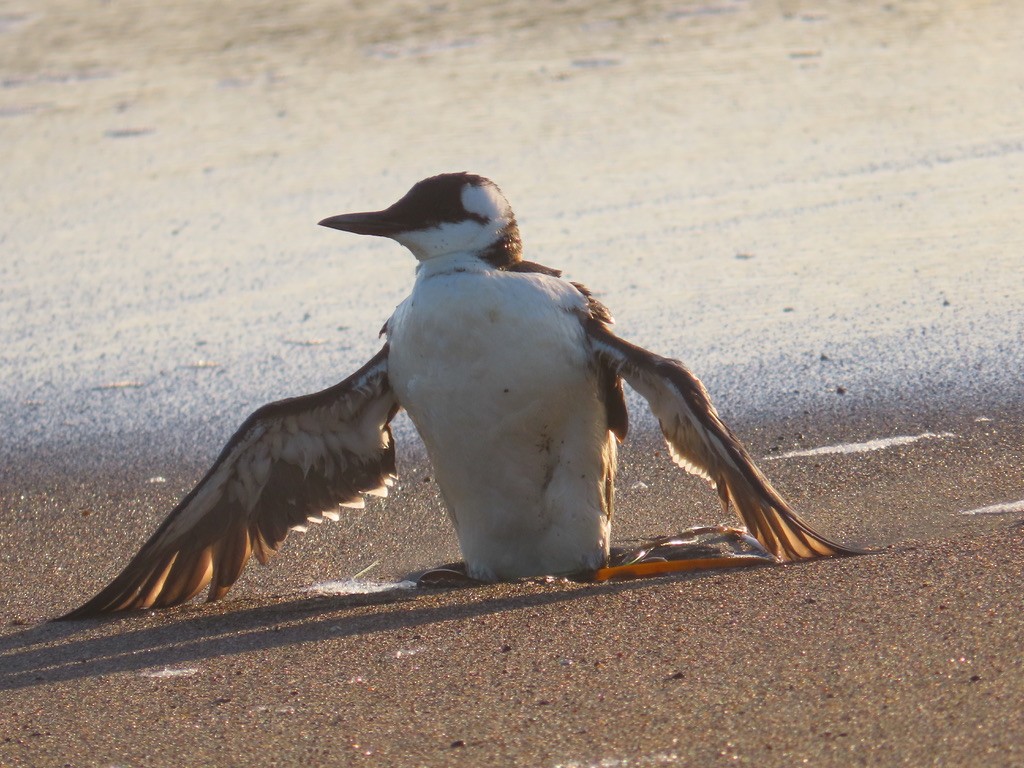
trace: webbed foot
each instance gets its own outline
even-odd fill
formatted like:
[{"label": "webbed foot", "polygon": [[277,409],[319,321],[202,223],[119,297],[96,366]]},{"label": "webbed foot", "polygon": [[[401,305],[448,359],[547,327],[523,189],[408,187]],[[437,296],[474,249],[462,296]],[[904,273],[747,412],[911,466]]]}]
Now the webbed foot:
[{"label": "webbed foot", "polygon": [[686,530],[674,535],[659,537],[637,547],[613,549],[607,565],[587,575],[584,580],[601,582],[611,580],[636,579],[677,572],[742,567],[779,562],[776,558],[745,530],[723,526],[703,526]]}]

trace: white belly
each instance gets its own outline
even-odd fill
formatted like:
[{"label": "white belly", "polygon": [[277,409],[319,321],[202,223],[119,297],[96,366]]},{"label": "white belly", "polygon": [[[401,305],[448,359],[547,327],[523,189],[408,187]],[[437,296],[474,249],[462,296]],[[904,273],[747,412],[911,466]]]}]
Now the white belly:
[{"label": "white belly", "polygon": [[470,575],[483,580],[569,573],[601,566],[607,555],[610,523],[608,498],[615,459],[594,371],[590,366],[579,320],[564,308],[580,298],[567,284],[552,278],[488,270],[419,276],[414,291],[389,322],[389,375],[395,391],[424,440],[441,491],[453,519]]}]

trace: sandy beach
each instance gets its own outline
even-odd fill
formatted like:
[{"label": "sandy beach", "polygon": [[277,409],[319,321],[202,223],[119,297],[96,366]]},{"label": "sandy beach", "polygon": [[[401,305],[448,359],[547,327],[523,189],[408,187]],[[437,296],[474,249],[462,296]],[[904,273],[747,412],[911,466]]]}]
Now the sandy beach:
[{"label": "sandy beach", "polygon": [[[0,12],[0,153],[4,169],[0,252],[0,766],[329,765],[598,767],[680,765],[1024,765],[1024,617],[1024,344],[1021,205],[1024,186],[1024,11],[1014,3],[817,4],[683,3],[438,4],[412,9],[392,1],[344,10],[324,1],[130,8],[79,0],[11,1]],[[459,556],[420,444],[404,416],[397,421],[400,479],[393,494],[289,540],[269,567],[251,566],[224,601],[98,621],[49,623],[105,585],[208,466],[234,428],[260,403],[334,384],[377,350],[377,329],[411,285],[412,258],[391,244],[347,238],[314,226],[326,215],[387,205],[421,176],[465,168],[495,178],[516,207],[528,254],[595,288],[627,338],[688,362],[772,482],[811,523],[836,538],[878,549],[868,556],[604,585],[535,582],[433,590],[400,585],[409,573]],[[634,429],[622,452],[614,539],[623,542],[726,519],[710,489],[671,465],[651,420],[633,396]]]},{"label": "sandy beach", "polygon": [[[129,556],[169,502],[165,491],[140,493],[154,464],[144,449],[114,470],[55,475],[53,462],[20,469],[20,497],[5,493],[3,522],[5,607],[0,636],[0,761],[5,765],[192,765],[231,764],[609,766],[754,764],[771,765],[1021,764],[1024,621],[1019,607],[1023,559],[1020,502],[1000,514],[997,504],[1018,494],[1023,457],[1020,413],[989,411],[985,417],[952,415],[926,424],[885,420],[903,434],[956,430],[954,436],[872,451],[764,460],[778,486],[820,527],[848,540],[891,545],[878,555],[618,584],[525,583],[450,590],[398,589],[378,594],[336,595],[308,592],[309,586],[350,576],[375,560],[386,562],[370,575],[384,581],[401,579],[400,565],[441,563],[455,550],[424,467],[406,462],[397,493],[348,519],[292,537],[270,568],[253,567],[224,602],[103,621],[47,623],[43,620],[78,604]],[[681,475],[640,436],[624,454],[618,529],[623,538],[721,519],[707,491]],[[748,429],[755,455],[766,456],[781,433],[818,446],[815,421]],[[885,425],[873,418],[852,421],[850,438],[876,433]],[[965,455],[987,459],[965,468]]]},{"label": "sandy beach", "polygon": [[[74,491],[46,488],[19,511],[93,503],[92,515],[65,514],[57,530],[6,525],[5,584],[18,584],[0,637],[2,762],[6,765],[151,765],[250,764],[591,766],[760,764],[885,765],[943,762],[964,765],[1020,765],[1023,734],[1019,705],[1023,685],[1020,580],[1024,558],[1019,513],[973,517],[950,514],[947,496],[969,482],[980,494],[969,502],[980,505],[1018,490],[1022,432],[1010,413],[947,442],[833,458],[771,462],[775,478],[823,528],[850,536],[893,530],[895,546],[874,556],[609,585],[527,583],[452,590],[401,589],[381,594],[335,596],[305,593],[306,586],[356,572],[347,545],[369,542],[367,531],[342,523],[290,541],[272,567],[252,570],[225,602],[98,622],[36,623],[43,615],[73,607],[109,560],[120,561],[136,547],[113,477],[74,478]],[[668,512],[681,494],[671,466],[628,454],[624,478],[643,476],[658,506],[643,504],[635,490],[619,512],[626,529],[675,516],[685,525],[709,519],[690,505]],[[406,560],[408,545],[444,550],[443,529],[424,524],[412,537],[379,509],[382,524],[373,531],[378,556]],[[410,482],[382,507],[398,506],[415,521],[429,520],[437,505],[427,484]],[[986,447],[1002,457],[991,473],[970,477],[956,469],[963,455]],[[100,518],[109,551],[93,554],[81,537]],[[948,526],[945,535],[910,537],[907,529]],[[55,574],[32,572],[47,557],[61,562]]]}]

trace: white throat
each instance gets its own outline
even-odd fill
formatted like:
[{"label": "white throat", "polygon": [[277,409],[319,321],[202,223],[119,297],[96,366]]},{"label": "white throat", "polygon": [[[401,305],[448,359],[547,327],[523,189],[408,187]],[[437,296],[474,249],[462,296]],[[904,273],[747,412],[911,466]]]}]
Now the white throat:
[{"label": "white throat", "polygon": [[513,221],[513,213],[507,201],[495,185],[489,184],[480,185],[466,184],[461,191],[461,203],[468,216],[464,220],[456,222],[445,222],[431,228],[405,232],[392,236],[396,241],[407,247],[420,262],[460,253],[478,253],[498,241],[506,227]]},{"label": "white throat", "polygon": [[469,219],[458,223],[447,222],[428,229],[400,233],[392,238],[407,248],[421,263],[442,257],[463,253],[476,253],[486,248],[498,239],[501,229],[500,223],[491,221],[484,223]]}]

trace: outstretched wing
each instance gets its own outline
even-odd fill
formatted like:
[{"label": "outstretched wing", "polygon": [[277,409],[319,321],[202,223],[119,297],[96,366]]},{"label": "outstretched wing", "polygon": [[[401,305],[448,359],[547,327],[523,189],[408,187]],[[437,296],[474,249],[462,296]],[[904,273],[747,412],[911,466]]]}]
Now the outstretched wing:
[{"label": "outstretched wing", "polygon": [[395,473],[395,451],[389,424],[399,408],[387,377],[387,344],[364,367],[341,383],[315,394],[275,402],[257,409],[238,429],[205,477],[174,509],[123,571],[93,599],[61,618],[74,619],[112,611],[171,606],[185,602],[209,585],[208,602],[221,598],[237,579],[252,554],[264,564],[281,546],[289,530],[326,517],[338,519],[337,505],[363,506],[362,493],[384,495]]},{"label": "outstretched wing", "polygon": [[788,505],[758,469],[741,443],[719,417],[704,386],[682,363],[659,356],[615,336],[600,319],[590,317],[583,320],[593,350],[602,361],[614,367],[627,383],[646,399],[659,422],[674,460],[685,469],[710,481],[717,489],[724,507],[734,504],[749,532],[780,560],[791,561],[830,555],[857,554],[861,551],[832,541],[814,531]]}]

